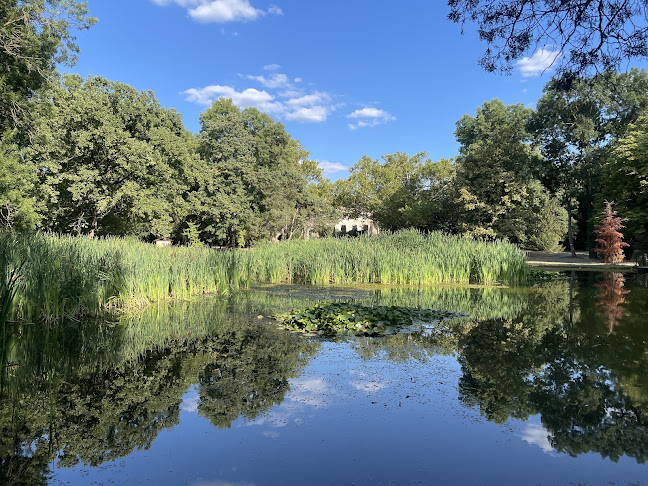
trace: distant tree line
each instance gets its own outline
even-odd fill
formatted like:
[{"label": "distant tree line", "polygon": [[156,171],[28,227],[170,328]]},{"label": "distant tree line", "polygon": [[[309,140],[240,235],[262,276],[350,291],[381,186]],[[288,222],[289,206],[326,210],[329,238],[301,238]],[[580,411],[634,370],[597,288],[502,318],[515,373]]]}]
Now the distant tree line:
[{"label": "distant tree line", "polygon": [[336,199],[353,214],[370,214],[381,228],[395,230],[407,227],[416,227],[422,230],[439,230],[481,238],[506,238],[528,249],[555,250],[566,244],[573,252],[576,248],[594,250],[595,229],[606,199],[616,202],[615,207],[624,221],[626,239],[635,250],[648,250],[648,78],[644,70],[633,69],[623,74],[606,73],[580,79],[567,75],[553,79],[546,86],[535,110],[519,104],[506,106],[498,99],[483,103],[474,116],[465,115],[457,122],[455,134],[460,145],[459,154],[454,160],[430,161],[423,152],[412,156],[399,153],[384,156],[382,162],[364,157],[352,168],[350,177],[336,183]]},{"label": "distant tree line", "polygon": [[291,138],[282,124],[253,108],[241,110],[229,100],[219,99],[200,115],[201,130],[195,135],[184,129],[179,112],[162,107],[151,92],[140,92],[125,84],[100,78],[58,74],[57,63],[73,63],[77,49],[70,31],[88,28],[94,23],[84,2],[53,0],[9,1],[0,6],[0,226],[14,230],[41,230],[93,236],[134,235],[146,239],[169,237],[180,243],[243,246],[262,240],[281,240],[327,233],[341,214],[370,216],[381,229],[393,231],[413,227],[425,231],[437,230],[485,239],[506,238],[528,249],[553,250],[567,244],[570,249],[593,249],[597,222],[604,200],[614,201],[632,249],[648,250],[648,156],[648,75],[635,69],[621,75],[608,71],[587,77],[567,72],[549,81],[535,109],[491,100],[457,122],[455,134],[460,146],[458,156],[432,163],[424,153],[383,155],[382,161],[364,157],[352,168],[348,178],[331,184],[298,141]]}]

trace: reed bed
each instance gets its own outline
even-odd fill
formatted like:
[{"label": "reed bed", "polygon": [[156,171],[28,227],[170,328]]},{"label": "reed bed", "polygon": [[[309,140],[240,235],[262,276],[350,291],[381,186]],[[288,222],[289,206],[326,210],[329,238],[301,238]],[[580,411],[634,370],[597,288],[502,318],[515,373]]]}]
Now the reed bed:
[{"label": "reed bed", "polygon": [[91,240],[86,238],[37,234],[26,236],[0,232],[0,271],[5,287],[13,269],[20,268],[19,284],[15,288],[15,296],[9,304],[7,319],[30,321],[45,321],[96,314],[112,309],[144,307],[152,302],[187,298],[207,294],[224,294],[243,286],[248,286],[246,256],[240,252],[181,247],[159,248],[136,239],[110,238]]},{"label": "reed bed", "polygon": [[431,285],[452,283],[457,284],[492,284],[496,282],[517,282],[526,279],[526,262],[524,254],[514,245],[504,241],[484,242],[438,233],[423,234],[413,229],[392,234],[355,238],[326,238],[306,241],[300,240],[290,241],[279,244],[265,244],[253,249],[250,264],[250,279],[257,282],[276,283],[299,283],[317,285],[340,284],[360,284]]},{"label": "reed bed", "polygon": [[[90,240],[86,238],[38,234],[23,236],[0,231],[0,295],[11,295],[10,302],[4,302],[4,319],[34,321],[45,321],[96,314],[111,309],[143,307],[153,302],[190,298],[208,294],[226,294],[254,283],[296,283],[318,285],[341,284],[376,284],[419,285],[515,282],[526,278],[525,256],[514,246],[505,242],[482,242],[436,233],[426,235],[415,231],[404,231],[398,233],[350,239],[327,238],[305,241],[301,240],[261,245],[249,251],[179,247],[159,248],[132,238],[110,238]],[[15,281],[16,269],[20,269],[19,283]],[[11,286],[11,292],[1,292]]]}]

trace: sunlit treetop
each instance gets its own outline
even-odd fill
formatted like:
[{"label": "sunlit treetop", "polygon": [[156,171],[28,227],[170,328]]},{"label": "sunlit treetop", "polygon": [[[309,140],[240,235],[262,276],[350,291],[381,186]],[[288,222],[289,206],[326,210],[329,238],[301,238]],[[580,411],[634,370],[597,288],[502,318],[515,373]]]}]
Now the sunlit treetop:
[{"label": "sunlit treetop", "polygon": [[510,73],[516,62],[526,55],[539,54],[558,67],[561,72],[583,73],[589,71],[600,72],[618,67],[622,61],[648,57],[648,0],[448,0],[450,11],[448,19],[463,26],[467,23],[476,23],[480,39],[487,43],[487,48],[479,63],[487,72]]}]

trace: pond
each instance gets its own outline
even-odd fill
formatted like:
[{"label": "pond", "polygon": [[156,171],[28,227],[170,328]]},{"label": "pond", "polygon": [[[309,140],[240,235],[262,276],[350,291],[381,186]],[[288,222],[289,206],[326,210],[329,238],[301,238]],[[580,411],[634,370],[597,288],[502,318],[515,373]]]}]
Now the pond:
[{"label": "pond", "polygon": [[[7,324],[0,349],[3,367],[0,403],[0,484],[159,484],[215,486],[307,485],[531,484],[648,484],[648,283],[646,276],[573,272],[551,281],[516,288],[325,288],[290,286],[259,287],[230,297],[150,307],[140,314],[94,322],[72,322],[47,329],[29,324]],[[324,338],[306,336],[282,329],[267,317],[324,300],[441,309],[463,314],[424,331],[376,338],[364,337]]]}]

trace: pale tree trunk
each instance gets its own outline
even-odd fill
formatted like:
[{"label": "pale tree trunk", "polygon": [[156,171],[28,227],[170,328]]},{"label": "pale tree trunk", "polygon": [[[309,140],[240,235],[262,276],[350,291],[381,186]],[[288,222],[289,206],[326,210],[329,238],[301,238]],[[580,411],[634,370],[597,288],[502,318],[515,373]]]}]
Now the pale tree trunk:
[{"label": "pale tree trunk", "polygon": [[91,224],[91,228],[90,232],[88,236],[91,241],[94,237],[98,226],[98,217],[96,207],[93,214],[93,219]]}]

